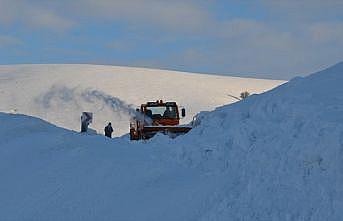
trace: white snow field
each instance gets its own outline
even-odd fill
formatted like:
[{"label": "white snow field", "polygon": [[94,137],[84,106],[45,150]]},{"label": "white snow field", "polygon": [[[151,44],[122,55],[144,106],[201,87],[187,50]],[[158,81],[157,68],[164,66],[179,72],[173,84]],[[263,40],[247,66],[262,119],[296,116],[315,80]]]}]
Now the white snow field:
[{"label": "white snow field", "polygon": [[181,123],[188,123],[197,112],[212,110],[216,107],[237,101],[228,95],[238,96],[242,92],[246,90],[253,94],[263,92],[283,83],[282,81],[242,78],[189,73],[172,71],[136,68],[95,65],[0,65],[0,111],[20,113],[38,117],[65,128],[80,131],[80,116],[82,111],[90,111],[94,113],[94,121],[91,127],[101,133],[109,120],[114,124],[115,135],[119,136],[127,133],[129,129],[129,113],[143,103],[160,99],[174,101],[187,109],[187,116]]},{"label": "white snow field", "polygon": [[268,92],[250,97],[243,101],[218,108],[213,111],[200,113],[197,118],[198,126],[185,135],[172,140],[161,134],[146,142],[130,142],[127,136],[113,139],[108,139],[100,135],[84,135],[54,126],[39,119],[22,115],[0,113],[0,220],[74,220],[146,220],[152,221],[156,220],[245,221],[277,220],[282,221],[300,220],[305,221],[341,221],[343,213],[343,62],[333,67],[305,78],[296,78]]}]

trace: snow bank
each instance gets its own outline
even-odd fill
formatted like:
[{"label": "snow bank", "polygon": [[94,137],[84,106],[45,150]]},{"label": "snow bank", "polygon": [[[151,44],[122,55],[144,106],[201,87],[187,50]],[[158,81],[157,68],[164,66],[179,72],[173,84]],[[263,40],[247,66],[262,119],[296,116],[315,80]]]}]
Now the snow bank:
[{"label": "snow bank", "polygon": [[207,175],[197,170],[181,166],[175,162],[171,161],[169,151],[163,147],[152,146],[137,142],[131,143],[126,137],[114,139],[110,139],[97,135],[84,135],[56,127],[38,119],[21,115],[13,115],[0,113],[0,172],[1,176],[0,189],[0,220],[13,220],[17,221],[28,220],[64,220],[68,221],[118,220],[194,220],[201,215],[201,209],[212,194],[213,188],[221,185],[216,179],[209,179]]},{"label": "snow bank", "polygon": [[222,192],[222,198],[203,220],[323,220],[340,220],[343,216],[343,89],[343,62],[333,67],[304,78],[297,78],[269,92],[257,96],[253,96],[239,103],[219,108],[212,112],[199,114],[200,123],[199,127],[191,131],[189,136],[185,136],[177,140],[178,152],[178,157],[187,164],[208,171],[224,171],[228,174],[226,190]]}]

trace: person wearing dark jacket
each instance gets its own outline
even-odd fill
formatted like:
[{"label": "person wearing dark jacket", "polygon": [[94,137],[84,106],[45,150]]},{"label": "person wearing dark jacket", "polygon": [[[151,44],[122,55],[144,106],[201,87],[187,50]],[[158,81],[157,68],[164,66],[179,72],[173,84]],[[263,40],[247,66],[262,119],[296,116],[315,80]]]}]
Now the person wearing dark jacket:
[{"label": "person wearing dark jacket", "polygon": [[107,126],[106,126],[104,130],[105,132],[105,136],[111,138],[112,137],[113,129],[111,125],[111,122],[109,122]]}]

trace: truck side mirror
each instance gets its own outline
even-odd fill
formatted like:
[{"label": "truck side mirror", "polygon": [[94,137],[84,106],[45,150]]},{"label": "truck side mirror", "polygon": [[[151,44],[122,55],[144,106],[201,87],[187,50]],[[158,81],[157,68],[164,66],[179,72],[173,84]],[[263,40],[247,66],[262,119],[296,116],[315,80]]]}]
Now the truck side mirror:
[{"label": "truck side mirror", "polygon": [[186,112],[185,108],[182,108],[181,111],[181,116],[184,117],[186,116]]}]

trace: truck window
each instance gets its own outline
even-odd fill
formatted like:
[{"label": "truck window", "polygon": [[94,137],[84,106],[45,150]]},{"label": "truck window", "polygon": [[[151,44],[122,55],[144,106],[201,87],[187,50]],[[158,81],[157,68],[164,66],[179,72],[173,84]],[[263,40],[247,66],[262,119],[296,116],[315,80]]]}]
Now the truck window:
[{"label": "truck window", "polygon": [[177,108],[174,106],[149,106],[147,107],[146,108],[146,114],[148,114],[151,110],[151,117],[152,119],[167,118],[172,118],[176,119],[177,117]]}]

